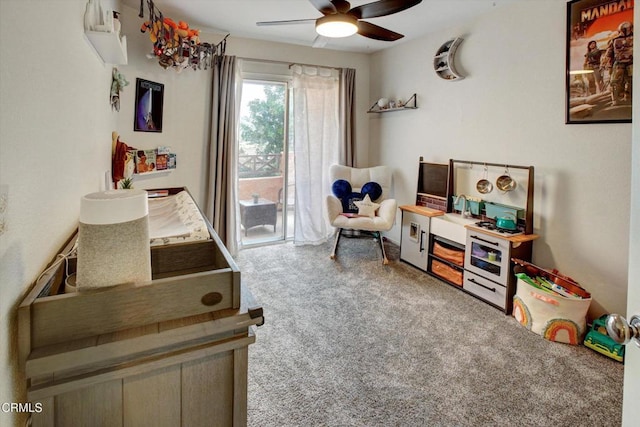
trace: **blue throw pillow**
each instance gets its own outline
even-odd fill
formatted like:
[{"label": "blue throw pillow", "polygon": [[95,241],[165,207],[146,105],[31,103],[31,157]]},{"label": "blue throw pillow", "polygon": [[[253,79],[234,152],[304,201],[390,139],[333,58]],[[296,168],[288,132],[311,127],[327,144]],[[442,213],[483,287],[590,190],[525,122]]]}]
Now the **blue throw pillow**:
[{"label": "blue throw pillow", "polygon": [[378,183],[374,182],[368,182],[364,184],[361,190],[363,196],[369,195],[369,196],[372,201],[375,201],[381,197],[383,191],[381,187]]},{"label": "blue throw pillow", "polygon": [[352,192],[352,188],[349,182],[343,179],[339,179],[334,182],[332,186],[332,191],[335,196],[339,199],[343,199],[347,197]]}]

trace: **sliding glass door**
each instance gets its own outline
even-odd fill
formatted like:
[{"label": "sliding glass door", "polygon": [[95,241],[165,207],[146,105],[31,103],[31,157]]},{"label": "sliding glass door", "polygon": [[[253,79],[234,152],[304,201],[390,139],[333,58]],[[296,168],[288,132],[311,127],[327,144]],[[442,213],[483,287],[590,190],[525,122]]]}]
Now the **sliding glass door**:
[{"label": "sliding glass door", "polygon": [[293,152],[290,148],[289,127],[289,106],[288,85],[286,81],[245,80],[242,83],[242,92],[238,138],[238,208],[240,222],[241,244],[247,246],[272,242],[292,238],[295,203],[294,164]]}]

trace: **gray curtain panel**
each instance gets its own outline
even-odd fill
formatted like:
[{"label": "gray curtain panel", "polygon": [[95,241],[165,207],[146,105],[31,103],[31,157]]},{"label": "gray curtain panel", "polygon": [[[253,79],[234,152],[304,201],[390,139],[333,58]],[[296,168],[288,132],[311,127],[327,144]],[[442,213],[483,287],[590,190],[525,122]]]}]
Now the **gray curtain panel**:
[{"label": "gray curtain panel", "polygon": [[356,70],[349,68],[342,68],[340,76],[340,123],[342,143],[341,161],[343,165],[354,167],[356,166],[355,133],[355,84]]},{"label": "gray curtain panel", "polygon": [[233,171],[236,119],[235,94],[236,56],[222,56],[216,64],[213,70],[213,76],[211,110],[211,122],[208,149],[208,175],[205,208],[205,213],[220,238],[233,253],[236,245],[233,230],[234,209],[233,204],[234,199],[233,194],[234,176]]}]

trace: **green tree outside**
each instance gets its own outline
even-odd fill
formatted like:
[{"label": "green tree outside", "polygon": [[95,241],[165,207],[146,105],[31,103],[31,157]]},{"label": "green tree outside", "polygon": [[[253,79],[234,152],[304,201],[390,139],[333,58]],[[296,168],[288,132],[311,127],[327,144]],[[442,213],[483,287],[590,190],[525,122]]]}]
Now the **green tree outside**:
[{"label": "green tree outside", "polygon": [[240,125],[241,131],[241,137],[244,142],[254,146],[257,154],[277,154],[283,152],[285,108],[284,110],[285,89],[285,85],[264,85],[265,100],[255,99],[248,103],[250,113],[248,118],[243,118]]}]

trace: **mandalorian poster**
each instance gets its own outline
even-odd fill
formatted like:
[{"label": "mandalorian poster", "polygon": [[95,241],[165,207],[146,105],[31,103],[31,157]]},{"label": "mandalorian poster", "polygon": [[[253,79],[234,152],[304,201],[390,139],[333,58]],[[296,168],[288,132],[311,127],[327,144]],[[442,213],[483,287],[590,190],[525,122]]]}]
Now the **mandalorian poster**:
[{"label": "mandalorian poster", "polygon": [[566,123],[612,123],[631,122],[632,112],[633,40],[633,16],[634,0],[572,0],[567,3],[567,55],[566,86],[567,101],[566,110]]}]

